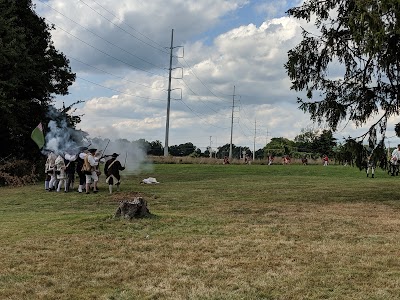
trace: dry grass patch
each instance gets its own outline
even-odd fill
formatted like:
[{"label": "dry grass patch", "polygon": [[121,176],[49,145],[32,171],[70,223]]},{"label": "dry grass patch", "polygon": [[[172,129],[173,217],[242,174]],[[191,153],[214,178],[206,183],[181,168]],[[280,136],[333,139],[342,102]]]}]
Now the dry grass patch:
[{"label": "dry grass patch", "polygon": [[[386,198],[364,201],[358,195],[369,189],[383,196],[393,182],[379,181],[359,181],[354,175],[344,174],[345,179],[334,180],[314,177],[302,178],[307,189],[298,190],[301,185],[293,174],[285,175],[286,169],[265,180],[259,169],[228,169],[236,172],[225,174],[226,180],[220,174],[227,169],[215,169],[219,182],[215,183],[205,180],[214,170],[205,166],[199,174],[196,167],[182,170],[180,177],[175,168],[159,170],[161,184],[152,186],[135,185],[130,188],[126,183],[124,192],[111,195],[104,193],[85,195],[67,194],[64,199],[54,199],[55,195],[29,198],[26,187],[17,194],[9,189],[3,190],[8,198],[0,203],[5,216],[1,221],[0,299],[288,299],[398,299],[400,294],[400,235],[399,204]],[[129,221],[112,219],[119,200],[142,195],[147,200],[154,217]],[[309,195],[310,188],[317,190],[322,185],[324,198]],[[21,211],[17,207],[27,208],[34,204],[38,209],[33,213]],[[242,171],[240,183],[234,176]],[[336,192],[338,186],[344,186],[340,193]],[[38,187],[33,194],[42,195]],[[287,182],[297,182],[288,186],[283,186]],[[359,184],[360,192],[354,190]]]},{"label": "dry grass patch", "polygon": [[[240,214],[234,211],[224,212],[230,217],[222,224],[216,224],[216,235],[211,232],[176,238],[142,230],[133,231],[131,235],[118,238],[110,233],[98,234],[70,235],[57,238],[39,238],[26,239],[10,247],[3,247],[3,262],[1,268],[2,296],[11,299],[28,299],[31,295],[38,299],[177,299],[365,299],[367,294],[372,299],[396,299],[400,292],[399,234],[400,224],[397,211],[385,205],[367,204],[335,204],[317,205],[308,203],[299,205],[289,204],[272,204],[262,210],[258,206],[248,207],[254,214]],[[125,226],[127,231],[133,224],[118,221],[118,225]],[[13,282],[13,288],[7,284]]]}]

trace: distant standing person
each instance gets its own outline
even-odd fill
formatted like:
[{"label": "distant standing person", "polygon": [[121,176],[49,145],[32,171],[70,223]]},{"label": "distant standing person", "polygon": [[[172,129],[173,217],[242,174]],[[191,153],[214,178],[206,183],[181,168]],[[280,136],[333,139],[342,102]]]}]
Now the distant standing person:
[{"label": "distant standing person", "polygon": [[81,193],[82,193],[83,189],[84,184],[85,186],[86,181],[86,177],[82,169],[84,164],[84,158],[85,158],[87,154],[86,152],[88,148],[86,147],[80,147],[79,150],[79,152],[76,159],[76,171],[79,177],[79,181],[78,192]]},{"label": "distant standing person", "polygon": [[229,159],[227,156],[225,156],[223,162],[223,164],[230,164]]},{"label": "distant standing person", "polygon": [[104,168],[104,173],[107,175],[106,182],[109,186],[109,193],[112,194],[113,190],[114,183],[117,187],[117,191],[120,191],[120,176],[119,171],[121,171],[125,170],[125,169],[117,159],[117,157],[120,155],[116,153],[111,154],[112,158],[106,161]]},{"label": "distant standing person", "polygon": [[54,152],[50,152],[47,157],[46,163],[45,166],[45,172],[50,176],[50,180],[48,180],[48,186],[46,186],[47,190],[50,191],[51,191],[55,189],[56,179],[56,170],[55,161],[57,157]]},{"label": "distant standing person", "polygon": [[323,157],[323,166],[328,166],[329,160],[328,156],[325,154]]},{"label": "distant standing person", "polygon": [[98,162],[98,158],[94,158],[97,150],[93,148],[88,150],[88,154],[85,156],[82,170],[84,171],[86,179],[86,194],[90,194],[90,185],[93,179],[93,192],[96,193],[98,192],[97,184],[98,182],[98,176],[96,170],[97,170]]},{"label": "distant standing person", "polygon": [[67,189],[67,184],[66,167],[64,159],[60,154],[56,159],[55,161],[56,169],[56,175],[59,182],[57,188],[57,192],[60,192],[62,186],[64,183],[64,190],[66,193]]},{"label": "distant standing person", "polygon": [[375,166],[375,162],[372,157],[372,155],[369,155],[367,158],[367,170],[366,168],[367,177],[369,177],[369,171],[371,171],[371,177],[374,178]]},{"label": "distant standing person", "polygon": [[283,166],[284,165],[289,165],[291,161],[290,157],[288,155],[284,155],[282,159]]},{"label": "distant standing person", "polygon": [[77,158],[77,155],[71,155],[67,153],[64,155],[66,167],[66,172],[67,180],[66,187],[65,191],[68,192],[74,188],[75,174],[76,163],[75,162]]},{"label": "distant standing person", "polygon": [[390,161],[391,165],[391,171],[392,169],[391,176],[393,176],[398,175],[399,171],[400,155],[400,144],[398,144],[396,149],[393,150]]}]

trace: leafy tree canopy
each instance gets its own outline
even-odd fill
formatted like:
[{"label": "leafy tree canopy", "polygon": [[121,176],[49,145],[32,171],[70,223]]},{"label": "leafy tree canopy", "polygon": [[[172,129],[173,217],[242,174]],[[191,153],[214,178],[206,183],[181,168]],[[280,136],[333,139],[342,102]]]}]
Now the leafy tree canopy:
[{"label": "leafy tree canopy", "polygon": [[177,145],[173,145],[169,147],[169,153],[173,156],[188,156],[194,153],[195,152],[197,148],[190,142],[186,142],[188,143]]},{"label": "leafy tree canopy", "polygon": [[147,153],[148,154],[153,155],[160,156],[164,154],[164,148],[161,142],[162,141],[157,140],[156,141],[152,141],[150,144],[150,148]]},{"label": "leafy tree canopy", "polygon": [[315,139],[312,146],[313,150],[313,152],[318,153],[321,155],[328,154],[326,155],[331,156],[333,153],[332,149],[337,145],[336,140],[337,139],[333,137],[333,134],[331,130],[323,130],[321,134],[317,137]]},{"label": "leafy tree canopy", "polygon": [[300,135],[296,136],[294,141],[298,152],[306,152],[311,153],[314,155],[321,156],[326,154],[330,157],[333,153],[332,149],[337,145],[336,138],[333,137],[333,132],[330,130],[322,130],[322,131],[310,129],[303,129]]},{"label": "leafy tree canopy", "polygon": [[295,145],[294,141],[292,141],[286,138],[280,137],[278,138],[272,138],[270,142],[268,143],[264,149],[265,153],[267,158],[269,154],[270,155],[277,156],[290,155]]},{"label": "leafy tree canopy", "polygon": [[[54,94],[64,95],[68,93],[68,87],[75,81],[75,74],[71,72],[68,61],[64,55],[56,50],[51,39],[50,31],[52,27],[47,24],[44,19],[38,16],[34,11],[31,0],[1,0],[0,5],[0,109],[1,114],[0,127],[0,142],[3,146],[0,150],[0,157],[9,155],[11,153],[17,153],[21,157],[32,157],[32,153],[37,152],[37,147],[30,138],[31,131],[41,122],[46,124],[49,119],[46,114],[53,101]],[[79,118],[69,120],[73,125],[80,121]]]},{"label": "leafy tree canopy", "polygon": [[296,136],[294,140],[297,146],[298,151],[303,152],[312,152],[313,150],[313,145],[314,141],[318,138],[319,131],[314,129],[308,128],[304,128],[306,129],[302,129],[300,134]]},{"label": "leafy tree canopy", "polygon": [[[225,156],[229,156],[230,148],[230,144],[226,144],[217,148],[218,149],[217,154],[217,158],[224,158]],[[243,150],[242,147],[239,146],[239,147],[234,144],[232,144],[232,158],[240,158],[242,154],[241,151]]]},{"label": "leafy tree canopy", "polygon": [[[360,137],[363,141],[368,135],[369,144],[375,147],[383,145],[377,141],[377,134],[381,133],[381,140],[384,140],[388,118],[399,114],[400,96],[400,2],[396,0],[306,0],[303,5],[288,10],[287,15],[310,22],[313,20],[318,33],[302,30],[303,39],[300,44],[288,52],[288,60],[285,67],[292,82],[292,89],[306,92],[307,99],[298,99],[301,109],[310,114],[312,120],[321,123],[325,121],[334,132],[342,120],[348,120],[359,126],[365,125],[371,118],[376,122],[370,126],[369,131]],[[338,65],[342,68],[343,76],[337,76]],[[399,136],[400,130],[396,130]],[[399,123],[396,128],[400,128]]]}]

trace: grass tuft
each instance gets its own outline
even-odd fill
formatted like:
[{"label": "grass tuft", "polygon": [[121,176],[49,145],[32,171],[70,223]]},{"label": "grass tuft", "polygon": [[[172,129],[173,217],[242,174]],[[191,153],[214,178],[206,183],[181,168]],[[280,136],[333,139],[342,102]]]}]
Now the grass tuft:
[{"label": "grass tuft", "polygon": [[[274,166],[257,165],[157,164],[152,171],[123,177],[122,192],[109,195],[103,177],[98,194],[60,193],[46,193],[42,184],[15,188],[1,188],[0,211],[0,249],[2,256],[0,263],[0,299],[357,299],[400,299],[400,234],[398,177],[389,177],[384,171],[377,170],[374,180],[352,167],[309,165]],[[152,217],[130,221],[112,218],[119,201],[142,195],[148,203]],[[156,177],[160,185],[140,185],[141,178]]]}]

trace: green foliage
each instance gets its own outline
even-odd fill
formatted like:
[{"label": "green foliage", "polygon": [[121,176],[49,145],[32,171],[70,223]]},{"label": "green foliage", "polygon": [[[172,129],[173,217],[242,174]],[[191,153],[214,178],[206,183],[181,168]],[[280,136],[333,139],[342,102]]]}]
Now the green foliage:
[{"label": "green foliage", "polygon": [[0,186],[21,186],[35,183],[38,181],[38,177],[36,167],[32,162],[25,160],[19,160],[11,159],[0,163]]},{"label": "green foliage", "polygon": [[347,163],[353,166],[354,165],[358,167],[361,170],[366,168],[368,160],[371,160],[375,162],[375,165],[380,167],[383,169],[387,169],[387,160],[386,149],[383,144],[384,143],[379,143],[377,147],[373,148],[366,145],[363,145],[362,141],[357,141],[349,137],[345,142],[334,149],[334,154],[335,158],[340,164]]},{"label": "green foliage", "polygon": [[327,154],[328,156],[332,156],[333,152],[332,150],[336,145],[336,138],[333,137],[333,134],[331,130],[323,130],[321,134],[317,137],[315,139],[313,143],[313,147],[314,153],[318,153],[321,155]]},{"label": "green foliage", "polygon": [[295,142],[288,139],[286,138],[281,137],[277,138],[272,138],[270,142],[268,143],[264,149],[264,151],[267,158],[269,155],[278,156],[290,155],[294,150],[295,146]]},{"label": "green foliage", "polygon": [[[21,157],[32,159],[32,153],[38,153],[37,147],[30,138],[31,131],[37,126],[39,122],[46,123],[46,114],[55,94],[64,95],[68,93],[68,87],[75,81],[75,74],[71,72],[68,61],[64,55],[56,50],[51,40],[50,26],[33,11],[31,0],[5,0],[0,2],[0,110],[1,114],[0,125],[0,142],[2,146],[0,150],[0,157],[4,157],[11,153],[17,154]],[[71,118],[70,122],[75,124],[79,122],[79,118]]]},{"label": "green foliage", "polygon": [[313,150],[312,143],[313,145],[314,141],[318,136],[318,130],[308,129],[302,129],[300,134],[296,136],[294,140],[297,146],[298,151],[305,152],[312,152]]},{"label": "green foliage", "polygon": [[[293,8],[287,11],[290,16],[308,21],[314,20],[315,27],[319,30],[319,34],[311,33],[303,29],[303,41],[288,53],[288,62],[284,65],[292,82],[292,89],[306,92],[307,100],[299,98],[300,108],[311,115],[311,119],[322,124],[324,120],[335,131],[339,122],[346,119],[361,127],[374,116],[378,119],[360,139],[369,138],[369,142],[377,146],[378,142],[376,138],[377,133],[381,133],[383,141],[386,130],[387,119],[392,116],[397,116],[400,94],[400,24],[399,20],[400,2],[396,0],[345,0],[331,0],[327,1],[311,0],[306,0],[302,6]],[[331,72],[340,65],[343,69],[343,77],[336,76],[330,76]]]},{"label": "green foliage", "polygon": [[62,109],[59,110],[61,115],[62,119],[66,121],[68,127],[71,128],[75,128],[77,124],[79,124],[81,121],[81,117],[84,115],[79,115],[73,114],[76,112],[77,108],[75,107],[74,106],[84,102],[85,101],[77,101],[66,107],[63,105]]},{"label": "green foliage", "polygon": [[257,151],[256,149],[255,155],[255,159],[264,159],[266,158],[264,149],[258,149]]},{"label": "green foliage", "polygon": [[333,153],[333,149],[336,145],[336,138],[334,138],[331,130],[323,130],[321,133],[317,130],[307,129],[303,129],[301,134],[295,137],[295,144],[299,152],[309,152],[312,157],[320,157],[325,154],[331,157]]},{"label": "green foliage", "polygon": [[188,143],[177,145],[175,145],[169,146],[169,154],[173,156],[187,156],[193,154],[197,148],[190,142],[186,142]]},{"label": "green foliage", "polygon": [[[232,144],[232,158],[236,158],[238,159],[242,157],[243,157],[243,152],[245,152],[245,154],[250,155],[251,152],[249,148],[247,147],[235,146],[237,145]],[[218,147],[218,150],[216,156],[221,159],[225,157],[225,156],[229,156],[230,148],[230,144],[225,144],[225,145]]]},{"label": "green foliage", "polygon": [[149,151],[148,149],[147,154],[151,155],[160,156],[164,154],[164,148],[159,140],[157,140],[149,143]]}]

